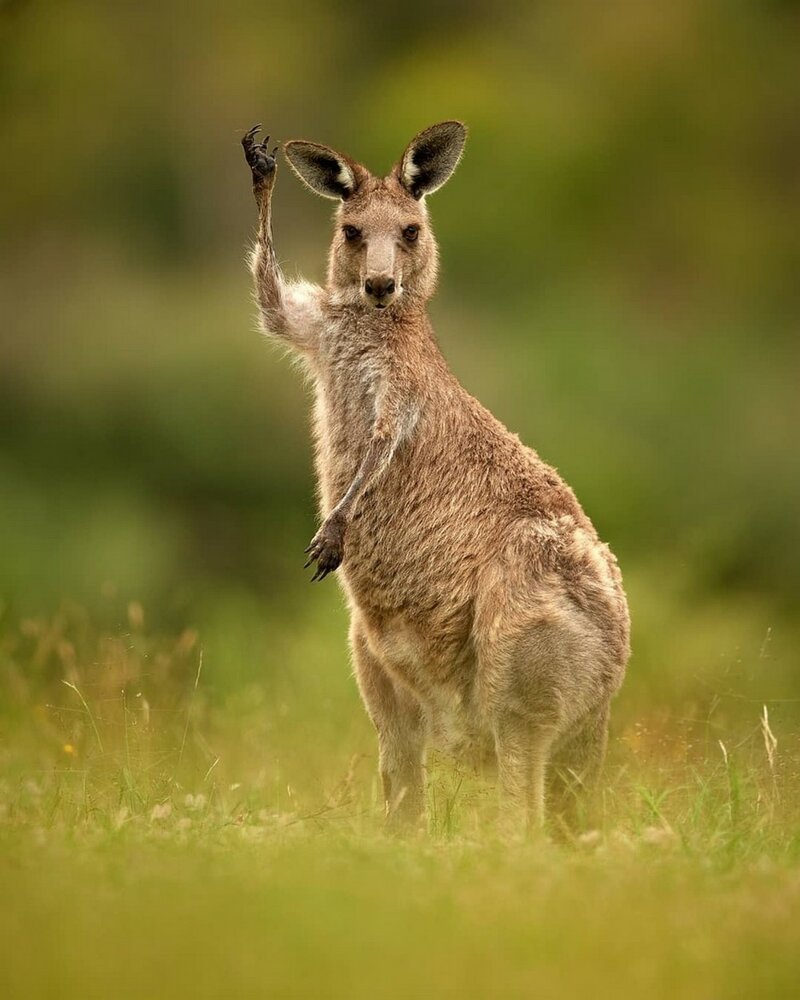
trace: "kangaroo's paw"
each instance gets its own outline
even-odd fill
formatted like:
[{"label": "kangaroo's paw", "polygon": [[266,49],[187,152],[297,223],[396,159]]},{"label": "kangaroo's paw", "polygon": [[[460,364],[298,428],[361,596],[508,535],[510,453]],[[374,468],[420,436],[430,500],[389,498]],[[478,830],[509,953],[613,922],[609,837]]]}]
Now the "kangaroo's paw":
[{"label": "kangaroo's paw", "polygon": [[305,552],[309,556],[303,568],[307,568],[316,561],[317,565],[311,581],[321,580],[331,572],[335,571],[342,562],[346,526],[343,521],[333,518],[329,518],[322,525]]},{"label": "kangaroo's paw", "polygon": [[276,145],[270,154],[268,147],[270,136],[266,136],[263,142],[257,142],[256,137],[262,126],[258,124],[250,129],[241,140],[246,160],[251,169],[254,188],[259,189],[271,184],[274,179],[277,168],[276,155],[279,147]]}]

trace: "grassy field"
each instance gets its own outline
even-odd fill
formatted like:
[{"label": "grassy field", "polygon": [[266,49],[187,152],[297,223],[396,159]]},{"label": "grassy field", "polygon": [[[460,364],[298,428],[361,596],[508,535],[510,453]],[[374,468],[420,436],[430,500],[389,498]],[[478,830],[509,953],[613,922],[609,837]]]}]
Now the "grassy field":
[{"label": "grassy field", "polygon": [[269,682],[215,691],[215,656],[196,633],[153,635],[140,605],[133,603],[116,633],[97,630],[81,608],[66,605],[53,619],[3,623],[0,755],[0,995],[11,997],[436,996],[795,997],[800,970],[800,807],[797,730],[782,704],[781,726],[739,687],[706,702],[646,715],[634,696],[620,698],[605,785],[603,826],[569,843],[505,843],[495,835],[492,784],[448,759],[430,762],[429,831],[400,841],[383,833],[372,737],[348,670],[340,611],[316,597],[317,628],[289,631],[267,623],[249,653],[265,664],[282,663]]}]

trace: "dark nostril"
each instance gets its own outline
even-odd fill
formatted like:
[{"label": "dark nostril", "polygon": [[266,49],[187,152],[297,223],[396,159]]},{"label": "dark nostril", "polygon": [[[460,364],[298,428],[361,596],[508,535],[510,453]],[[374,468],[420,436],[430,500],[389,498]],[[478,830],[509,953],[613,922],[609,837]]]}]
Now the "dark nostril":
[{"label": "dark nostril", "polygon": [[365,279],[364,289],[366,294],[378,299],[381,299],[394,293],[396,288],[396,284],[394,279],[389,277],[378,277],[377,279]]}]

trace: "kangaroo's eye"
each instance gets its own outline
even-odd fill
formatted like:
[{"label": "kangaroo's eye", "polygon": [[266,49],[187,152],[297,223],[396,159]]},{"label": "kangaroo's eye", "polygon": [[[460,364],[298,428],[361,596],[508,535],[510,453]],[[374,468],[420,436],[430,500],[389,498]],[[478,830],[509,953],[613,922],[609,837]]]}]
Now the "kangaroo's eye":
[{"label": "kangaroo's eye", "polygon": [[345,225],[343,228],[343,232],[347,240],[351,242],[356,241],[361,235],[361,231],[356,227],[352,225]]},{"label": "kangaroo's eye", "polygon": [[417,240],[419,233],[419,226],[415,225],[408,225],[403,230],[402,235],[407,242],[413,242]]}]

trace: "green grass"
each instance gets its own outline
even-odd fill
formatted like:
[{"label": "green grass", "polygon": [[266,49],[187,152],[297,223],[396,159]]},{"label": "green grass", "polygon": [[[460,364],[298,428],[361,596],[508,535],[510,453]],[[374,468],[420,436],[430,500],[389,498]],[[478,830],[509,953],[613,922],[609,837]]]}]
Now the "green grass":
[{"label": "green grass", "polygon": [[507,843],[497,837],[493,785],[453,761],[431,761],[429,829],[404,841],[384,834],[374,763],[374,741],[347,669],[339,617],[297,633],[271,624],[250,654],[283,668],[229,692],[214,690],[215,659],[223,654],[219,638],[206,649],[190,630],[178,636],[149,634],[136,604],[116,634],[99,633],[79,608],[67,607],[52,619],[6,623],[0,638],[0,995],[11,997],[436,996],[795,997],[800,969],[800,803],[796,730],[780,712],[781,728],[752,701],[737,697],[738,714],[674,702],[658,714],[620,698],[606,777],[602,826],[571,843]]}]

